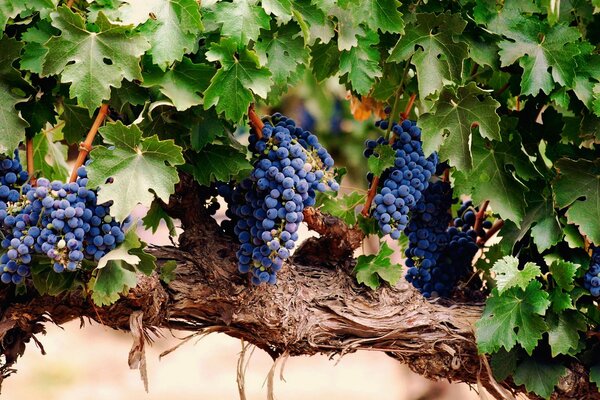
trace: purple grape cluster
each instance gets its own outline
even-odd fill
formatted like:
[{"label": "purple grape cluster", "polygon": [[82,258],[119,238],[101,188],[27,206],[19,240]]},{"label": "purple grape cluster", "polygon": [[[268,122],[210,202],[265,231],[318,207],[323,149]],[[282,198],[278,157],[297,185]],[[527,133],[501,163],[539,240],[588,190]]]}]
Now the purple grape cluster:
[{"label": "purple grape cluster", "polygon": [[[409,213],[421,198],[423,191],[427,189],[431,177],[435,172],[438,159],[436,152],[426,158],[423,152],[421,138],[421,131],[414,121],[405,120],[400,123],[393,122],[391,129],[395,139],[391,145],[396,152],[394,166],[386,170],[379,180],[383,183],[379,192],[374,198],[371,214],[378,222],[379,228],[384,235],[389,235],[394,239],[398,239],[408,224]],[[378,146],[390,145],[390,142],[381,136],[378,140],[367,140],[364,154],[367,158],[372,156]],[[388,121],[378,121],[375,125],[384,130],[388,129]],[[367,178],[372,182],[372,173]]]},{"label": "purple grape cluster", "polygon": [[472,260],[479,249],[477,242],[477,237],[485,237],[485,230],[491,227],[491,221],[483,221],[481,230],[477,232],[472,228],[475,222],[477,210],[470,201],[463,203],[458,212],[458,217],[453,220],[449,210],[454,200],[449,182],[436,181],[429,186],[413,211],[406,231],[409,241],[409,247],[405,250],[407,271],[406,279],[426,297],[447,297],[456,286],[457,282],[469,274],[472,269]]},{"label": "purple grape cluster", "polygon": [[317,191],[323,192],[329,189],[337,191],[340,185],[334,179],[333,167],[334,161],[325,148],[321,146],[316,136],[296,125],[294,121],[280,114],[275,114],[265,123],[261,139],[254,132],[250,137],[249,148],[254,155],[253,170],[250,176],[232,188],[226,185],[221,185],[219,192],[229,202],[230,214],[235,222],[234,231],[240,243],[240,248],[237,253],[239,272],[250,273],[252,282],[257,285],[264,283],[276,284],[276,274],[280,269],[298,240],[298,228],[303,219],[303,211],[305,207],[314,205]]},{"label": "purple grape cluster", "polygon": [[588,270],[585,275],[584,280],[584,287],[589,290],[592,296],[596,297],[600,296],[600,247],[593,246],[592,250],[592,254]]},{"label": "purple grape cluster", "polygon": [[[110,204],[97,204],[96,191],[86,188],[88,179],[85,167],[79,168],[77,182],[67,183],[56,181],[51,182],[44,178],[38,179],[35,188],[27,180],[27,174],[23,171],[16,153],[14,160],[6,159],[2,160],[2,177],[0,177],[0,229],[5,237],[0,243],[5,251],[0,257],[0,280],[4,283],[20,284],[30,273],[30,265],[33,257],[41,257],[51,260],[54,272],[73,271],[78,269],[84,259],[97,261],[108,252],[124,241],[123,227],[110,214]],[[15,181],[13,175],[19,176]]]}]

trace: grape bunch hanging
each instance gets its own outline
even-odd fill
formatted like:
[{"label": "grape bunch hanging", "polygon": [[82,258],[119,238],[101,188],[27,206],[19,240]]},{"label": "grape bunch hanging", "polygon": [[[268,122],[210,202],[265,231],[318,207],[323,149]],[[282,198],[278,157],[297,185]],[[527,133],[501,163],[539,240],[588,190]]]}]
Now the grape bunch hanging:
[{"label": "grape bunch hanging", "polygon": [[80,268],[84,259],[96,261],[125,240],[123,228],[110,214],[110,203],[98,204],[96,191],[86,187],[88,180],[85,166],[79,167],[77,181],[67,183],[39,178],[35,187],[30,184],[27,172],[23,170],[17,150],[12,158],[4,157],[0,163],[0,230],[3,236],[1,243],[3,252],[0,258],[0,280],[4,283],[20,284],[30,273],[31,263],[37,259],[41,262],[50,262],[55,272],[74,271]]},{"label": "grape bunch hanging", "polygon": [[305,207],[314,205],[316,192],[323,192],[329,189],[337,191],[340,185],[335,181],[333,168],[334,160],[320,143],[315,135],[297,126],[293,120],[278,113],[268,118],[261,130],[254,129],[249,140],[249,148],[252,153],[253,169],[249,178],[245,179],[233,187],[222,185],[219,192],[229,204],[228,216],[236,223],[233,228],[241,246],[237,252],[238,268],[241,273],[250,273],[253,284],[269,283],[276,284],[276,274],[282,267],[284,261],[288,258],[298,239],[298,228],[303,219],[303,211]]},{"label": "grape bunch hanging", "polygon": [[592,296],[596,297],[600,296],[600,247],[592,246],[592,254],[590,264],[584,278],[584,287],[589,290]]},{"label": "grape bunch hanging", "polygon": [[378,146],[391,146],[395,153],[394,166],[385,170],[381,177],[375,179],[370,172],[367,177],[371,185],[370,191],[380,190],[373,198],[372,208],[366,210],[377,220],[379,228],[384,235],[389,235],[394,239],[398,239],[408,224],[409,214],[421,198],[423,191],[427,189],[430,177],[434,174],[438,161],[436,152],[426,158],[423,152],[421,138],[421,131],[414,121],[406,119],[400,123],[393,122],[391,127],[388,126],[389,122],[384,120],[376,123],[378,127],[384,130],[390,128],[393,135],[389,140],[383,137],[365,142],[366,148],[363,155],[368,158],[376,153]]},{"label": "grape bunch hanging", "polygon": [[[486,231],[493,227],[491,221],[485,220],[484,214],[469,201],[463,203],[457,213],[458,217],[453,220],[450,211],[451,205],[457,201],[453,196],[452,188],[448,182],[439,180],[429,185],[414,209],[405,232],[409,240],[409,247],[405,250],[407,271],[406,279],[426,297],[448,296],[460,280],[472,272],[472,261],[479,249],[478,238],[480,243],[486,240],[488,235]],[[477,218],[481,219],[480,223],[476,224]]]}]

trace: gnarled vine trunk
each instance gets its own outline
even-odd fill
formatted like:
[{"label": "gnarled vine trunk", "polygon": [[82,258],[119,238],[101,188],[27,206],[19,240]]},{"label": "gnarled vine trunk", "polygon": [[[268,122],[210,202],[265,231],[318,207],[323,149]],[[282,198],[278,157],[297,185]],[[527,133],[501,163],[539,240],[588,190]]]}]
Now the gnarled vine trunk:
[{"label": "gnarled vine trunk", "polygon": [[[160,281],[158,275],[140,277],[138,286],[112,306],[97,308],[81,293],[70,293],[59,297],[27,295],[15,298],[8,289],[0,294],[1,309],[0,334],[4,358],[3,377],[8,376],[15,361],[24,352],[26,343],[43,331],[43,324],[52,321],[59,324],[78,318],[87,317],[116,329],[130,330],[130,317],[133,312],[142,312],[143,327],[150,330],[161,327],[200,331],[208,328],[241,338],[265,350],[274,358],[283,355],[340,354],[360,350],[382,351],[406,364],[414,371],[429,378],[481,384],[499,398],[524,390],[508,382],[499,385],[491,377],[486,359],[478,355],[474,337],[474,323],[482,313],[482,304],[457,304],[428,301],[405,283],[373,291],[358,285],[349,273],[353,262],[347,250],[355,244],[353,231],[340,227],[339,222],[317,214],[312,216],[336,233],[329,236],[327,227],[321,229],[322,239],[307,241],[297,253],[303,256],[294,258],[281,272],[277,286],[253,286],[237,272],[234,241],[223,234],[212,218],[204,213],[192,183],[185,179],[179,191],[166,208],[173,216],[181,218],[185,230],[179,247],[163,246],[150,249],[161,264],[168,259],[177,261],[176,279],[167,284]],[[562,379],[555,396],[562,399],[600,399],[597,389],[589,383],[584,369],[579,365],[572,365],[566,377]],[[335,248],[336,238],[347,241],[345,256],[333,260],[326,248]]]}]

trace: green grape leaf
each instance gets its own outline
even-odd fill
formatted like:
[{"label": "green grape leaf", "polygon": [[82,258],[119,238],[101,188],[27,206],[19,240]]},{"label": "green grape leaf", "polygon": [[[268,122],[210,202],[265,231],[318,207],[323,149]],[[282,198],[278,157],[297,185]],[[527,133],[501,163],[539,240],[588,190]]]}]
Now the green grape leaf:
[{"label": "green grape leaf", "polygon": [[411,59],[417,71],[420,98],[425,98],[431,94],[440,91],[446,82],[461,82],[463,62],[468,56],[466,43],[455,41],[455,35],[461,34],[467,23],[457,14],[446,13],[437,15],[432,13],[416,14],[416,22],[399,40],[391,52],[388,61],[402,62]]},{"label": "green grape leaf", "polygon": [[558,286],[564,289],[569,292],[573,290],[574,286],[574,280],[580,266],[581,265],[562,260],[555,260],[549,265],[549,270],[554,280]]},{"label": "green grape leaf", "polygon": [[147,230],[151,230],[154,235],[157,231],[163,219],[168,229],[169,236],[173,237],[177,236],[174,223],[172,219],[164,210],[161,206],[159,202],[155,200],[152,203],[150,208],[142,219],[144,228]]},{"label": "green grape leaf", "polygon": [[560,313],[566,310],[570,309],[574,309],[573,300],[570,294],[566,292],[560,287],[556,287],[550,291],[550,298],[552,309],[555,313]]},{"label": "green grape leaf", "polygon": [[104,269],[111,261],[121,261],[133,267],[139,264],[141,260],[138,256],[130,253],[132,249],[141,247],[141,243],[134,229],[131,229],[126,233],[124,241],[117,247],[106,254],[99,260],[96,269]]},{"label": "green grape leaf", "polygon": [[250,170],[252,167],[246,158],[246,155],[240,152],[231,146],[215,144],[207,144],[198,154],[194,156],[193,164],[187,164],[181,168],[191,173],[198,182],[203,185],[210,185],[211,182],[218,181],[227,182],[234,176],[245,170]]},{"label": "green grape leaf", "polygon": [[160,269],[160,274],[159,276],[160,280],[167,284],[168,284],[176,278],[176,274],[177,262],[174,260],[167,260],[167,261],[163,263]]},{"label": "green grape leaf", "polygon": [[530,357],[526,359],[518,365],[513,376],[513,379],[516,385],[524,385],[528,392],[532,392],[546,399],[549,399],[560,379],[566,372],[565,367],[559,362],[542,362]]},{"label": "green grape leaf", "polygon": [[93,119],[91,118],[87,109],[71,104],[65,102],[63,105],[63,110],[60,119],[65,122],[62,128],[62,132],[67,143],[73,144],[82,141],[86,133],[91,127],[93,123]]},{"label": "green grape leaf", "polygon": [[[350,50],[354,47],[358,46],[358,36],[365,36],[365,31],[356,20],[357,14],[356,9],[345,9],[336,6],[332,8],[331,13],[337,20],[336,30],[338,33],[337,42],[339,51],[346,51]],[[376,32],[372,32],[376,37]],[[378,43],[378,36],[376,41]]]},{"label": "green grape leaf", "polygon": [[231,38],[237,45],[246,45],[251,41],[256,41],[259,36],[261,28],[268,31],[270,19],[263,8],[256,5],[257,0],[234,0],[231,2],[218,2],[209,14],[204,15],[205,21],[221,26],[221,36]]},{"label": "green grape leaf", "polygon": [[600,243],[600,224],[596,223],[600,220],[600,160],[591,161],[583,160],[572,160],[563,158],[557,161],[555,165],[559,175],[553,183],[554,198],[557,205],[561,208],[569,207],[566,214],[569,223],[579,225],[579,229],[582,234],[588,236],[591,242],[596,243]]},{"label": "green grape leaf", "polygon": [[579,346],[580,336],[579,332],[585,332],[587,329],[587,324],[584,315],[575,310],[567,310],[557,315],[550,312],[547,318],[548,329],[548,340],[550,345],[552,357],[556,357],[561,354],[570,354],[572,350],[576,350]]},{"label": "green grape leaf", "polygon": [[262,0],[261,3],[262,6],[267,13],[275,15],[281,22],[286,23],[290,21],[292,17],[292,0]]},{"label": "green grape leaf", "polygon": [[271,74],[268,69],[261,67],[257,54],[245,48],[238,51],[237,45],[230,39],[223,39],[220,44],[213,44],[206,54],[208,61],[217,61],[221,62],[221,67],[211,79],[211,83],[204,93],[204,104],[205,110],[216,105],[217,113],[224,113],[226,117],[232,121],[237,122],[241,120],[253,99],[253,93],[263,98],[267,96],[271,83]]},{"label": "green grape leaf", "polygon": [[135,271],[128,269],[126,263],[122,261],[109,261],[105,268],[97,270],[96,274],[88,283],[88,287],[92,292],[91,298],[96,305],[101,306],[113,304],[120,298],[120,294],[125,293],[137,285],[137,275]]},{"label": "green grape leaf", "polygon": [[355,192],[344,195],[341,198],[325,197],[322,202],[322,207],[319,209],[323,212],[342,219],[347,225],[352,226],[357,223],[357,217],[356,206],[365,203],[366,195]]},{"label": "green grape leaf", "polygon": [[457,91],[451,87],[444,87],[437,102],[431,112],[422,115],[418,121],[423,133],[424,150],[426,154],[439,150],[442,159],[447,158],[452,164],[460,170],[470,170],[473,164],[471,144],[473,127],[477,125],[480,136],[492,140],[500,140],[500,119],[495,110],[501,105],[485,91],[477,87],[475,83],[471,82],[467,86],[459,87]]},{"label": "green grape leaf", "polygon": [[378,254],[374,255],[362,255],[358,257],[354,270],[358,284],[364,284],[373,290],[377,289],[381,284],[380,280],[382,279],[391,285],[395,285],[401,277],[402,273],[402,268],[400,264],[392,264],[391,257],[394,252],[386,242],[381,242]]},{"label": "green grape leaf", "polygon": [[51,0],[5,0],[0,3],[0,33],[2,33],[8,20],[17,16],[22,12],[27,10],[31,12],[55,8],[55,3]]},{"label": "green grape leaf", "polygon": [[547,94],[551,93],[555,83],[565,86],[571,86],[575,73],[576,64],[572,61],[580,52],[580,47],[577,43],[581,35],[578,29],[561,24],[550,27],[546,21],[521,16],[508,19],[507,30],[502,30],[502,34],[511,40],[502,40],[499,44],[500,49],[499,53],[502,67],[511,65],[517,61],[524,71],[521,80],[521,95],[537,95],[540,90]]},{"label": "green grape leaf", "polygon": [[501,348],[499,351],[491,355],[491,359],[490,364],[491,365],[494,377],[500,382],[503,381],[511,375],[513,374],[517,366],[518,356],[518,352],[514,349],[507,351]]},{"label": "green grape leaf", "polygon": [[138,30],[150,41],[151,46],[149,53],[152,57],[153,62],[163,70],[173,62],[182,60],[183,55],[196,50],[199,34],[203,29],[199,5],[196,0],[124,0],[125,4],[119,8],[118,17],[126,24],[136,25],[143,24]]},{"label": "green grape leaf", "polygon": [[[111,213],[118,221],[125,219],[138,203],[149,207],[154,199],[152,191],[165,202],[169,202],[169,196],[174,192],[174,186],[179,180],[175,165],[184,164],[182,149],[171,140],[159,140],[156,135],[149,137],[142,138],[142,131],[135,125],[125,126],[119,121],[99,128],[104,141],[112,147],[96,146],[91,153],[92,161],[88,167],[89,187],[99,187],[98,198],[99,203],[110,201],[115,202],[111,207]],[[108,178],[113,178],[113,183],[106,183]]]},{"label": "green grape leaf", "polygon": [[297,27],[293,24],[287,24],[277,29],[264,33],[255,44],[255,50],[259,58],[261,64],[268,68],[272,74],[273,82],[277,85],[285,85],[292,74],[297,70],[299,66],[307,62],[308,58],[308,49],[304,47],[304,42]]},{"label": "green grape leaf", "polygon": [[543,333],[547,331],[547,326],[542,317],[546,312],[550,304],[548,293],[542,289],[540,281],[534,280],[523,290],[517,287],[511,288],[500,295],[495,288],[487,299],[485,308],[480,320],[476,322],[476,335],[479,352],[484,353],[494,353],[502,347],[510,351],[518,342],[530,355],[542,337]]},{"label": "green grape leaf", "polygon": [[489,199],[492,209],[504,219],[513,221],[518,225],[523,219],[525,212],[525,193],[528,189],[508,166],[514,166],[521,159],[528,161],[527,155],[520,149],[520,143],[515,142],[507,143],[495,141],[491,142],[481,138],[477,135],[473,135],[471,144],[473,168],[469,171],[457,171],[452,174],[456,178],[455,189],[460,193],[470,193],[474,202],[478,204]]},{"label": "green grape leaf", "polygon": [[193,124],[190,134],[190,141],[193,150],[198,151],[202,150],[207,144],[212,143],[215,138],[220,137],[225,137],[228,133],[223,120],[219,119],[213,109],[208,111],[200,110],[196,110],[195,116],[198,118],[197,123]]},{"label": "green grape leaf", "polygon": [[381,77],[382,73],[379,63],[380,57],[379,51],[373,46],[377,45],[379,38],[376,32],[368,32],[365,37],[360,37],[358,41],[359,45],[341,53],[339,66],[341,75],[345,75],[355,91],[363,96],[368,93],[375,82],[376,78]]},{"label": "green grape leaf", "polygon": [[19,58],[19,54],[22,48],[22,44],[14,39],[4,36],[0,41],[0,47],[2,50],[0,53],[0,95],[3,99],[0,103],[0,153],[11,155],[24,137],[25,129],[28,125],[15,109],[16,105],[25,100],[14,92],[13,88],[17,87],[29,91],[29,85],[22,78],[20,73],[12,67],[12,63]]},{"label": "green grape leaf", "polygon": [[381,30],[382,32],[397,33],[404,33],[404,21],[402,18],[402,14],[399,10],[401,3],[396,0],[365,0],[360,2],[362,7],[360,11],[362,20],[365,21],[369,28],[374,31]]},{"label": "green grape leaf", "polygon": [[311,69],[317,81],[322,81],[327,78],[334,75],[339,70],[340,54],[335,43],[330,42],[326,44],[318,43],[311,48]]},{"label": "green grape leaf", "polygon": [[41,176],[51,180],[56,180],[65,181],[69,174],[69,167],[66,162],[67,158],[68,146],[61,143],[62,137],[61,132],[51,131],[43,131],[33,137],[33,142],[34,156],[33,160],[37,177]]},{"label": "green grape leaf", "polygon": [[529,262],[524,265],[522,269],[519,269],[519,261],[516,257],[510,256],[506,256],[496,262],[492,268],[492,272],[496,274],[495,278],[498,292],[501,295],[507,290],[514,287],[518,287],[524,290],[526,289],[530,282],[541,275],[541,271],[539,266],[532,262]]},{"label": "green grape leaf", "polygon": [[156,268],[156,258],[152,255],[145,252],[144,250],[147,246],[147,244],[140,240],[139,242],[140,246],[132,249],[128,252],[138,257],[140,260],[136,266],[137,270],[143,273],[148,276],[152,275],[152,274]]},{"label": "green grape leaf", "polygon": [[295,0],[293,4],[293,8],[292,12],[295,19],[301,27],[306,44],[313,44],[318,39],[324,44],[328,43],[334,36],[333,24],[323,10],[317,7],[309,0]]},{"label": "green grape leaf", "polygon": [[373,173],[375,176],[379,176],[387,169],[394,166],[395,160],[396,151],[392,147],[388,145],[378,145],[374,150],[374,154],[368,158],[367,162],[368,164],[369,171]]},{"label": "green grape leaf", "polygon": [[36,262],[31,264],[31,275],[34,286],[40,295],[47,295],[56,296],[72,288],[75,281],[76,274],[67,272],[63,273],[57,273],[54,271],[51,263]]},{"label": "green grape leaf", "polygon": [[182,62],[178,63],[164,72],[157,68],[151,68],[145,71],[143,75],[143,87],[158,86],[162,94],[169,98],[178,111],[183,111],[195,105],[202,104],[202,98],[200,93],[206,90],[215,71],[214,67],[207,64],[194,64],[189,58],[184,57]]},{"label": "green grape leaf", "polygon": [[23,48],[20,64],[21,68],[40,74],[43,72],[43,62],[48,49],[42,45],[47,42],[52,36],[57,34],[58,32],[50,23],[48,20],[41,20],[29,28],[22,36],[22,41],[26,43]]},{"label": "green grape leaf", "polygon": [[43,66],[43,75],[60,75],[61,83],[71,83],[70,90],[71,99],[77,97],[78,104],[85,106],[89,111],[90,115],[100,106],[102,101],[110,98],[110,87],[120,87],[122,79],[141,79],[140,58],[150,46],[140,34],[130,32],[128,27],[111,24],[101,12],[96,22],[100,32],[95,32],[88,31],[83,18],[66,7],[62,6],[52,13],[52,25],[61,31],[61,35],[52,37],[45,45],[48,49]]}]

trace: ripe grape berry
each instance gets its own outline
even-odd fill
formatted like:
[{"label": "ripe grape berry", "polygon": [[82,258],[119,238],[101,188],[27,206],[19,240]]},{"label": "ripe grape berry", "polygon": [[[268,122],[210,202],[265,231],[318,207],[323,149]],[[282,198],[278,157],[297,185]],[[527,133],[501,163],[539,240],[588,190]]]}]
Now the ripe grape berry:
[{"label": "ripe grape berry", "polygon": [[449,183],[441,181],[435,181],[423,193],[422,198],[414,209],[406,231],[409,241],[409,247],[405,250],[407,271],[406,279],[426,297],[448,297],[459,281],[472,271],[472,261],[479,248],[477,242],[477,237],[485,237],[485,230],[491,227],[488,221],[484,221],[482,228],[477,233],[473,228],[476,217],[477,210],[470,201],[463,203],[458,211],[458,217],[453,220],[449,211],[452,204],[455,200]]},{"label": "ripe grape berry", "polygon": [[219,187],[219,193],[228,201],[229,209],[227,214],[235,224],[233,229],[240,243],[240,247],[237,253],[239,272],[250,273],[252,282],[257,285],[264,283],[276,284],[276,272],[281,269],[284,261],[288,258],[298,239],[298,228],[303,219],[303,211],[305,207],[314,205],[316,192],[330,190],[339,191],[339,185],[334,178],[333,167],[334,161],[325,148],[321,146],[316,136],[296,125],[294,121],[278,113],[272,116],[264,125],[261,139],[253,132],[249,140],[249,148],[253,154],[253,170],[249,178],[245,179],[233,187],[223,185]]},{"label": "ripe grape berry", "polygon": [[125,240],[123,227],[110,216],[110,203],[97,204],[96,191],[86,188],[88,179],[85,167],[79,167],[77,182],[65,183],[41,178],[37,180],[37,186],[33,187],[28,181],[27,173],[22,169],[17,151],[13,159],[5,158],[0,161],[0,230],[5,238],[0,243],[4,251],[0,257],[0,282],[19,284],[30,274],[30,265],[33,257],[49,259],[55,272],[72,271],[79,269],[83,258],[96,261]]},{"label": "ripe grape berry", "polygon": [[[367,158],[373,156],[377,151],[378,146],[391,146],[395,151],[395,157],[394,166],[385,170],[379,180],[381,187],[373,200],[371,214],[378,222],[379,228],[384,235],[389,235],[394,239],[398,239],[408,224],[409,213],[421,198],[423,191],[428,187],[430,178],[435,172],[438,159],[435,153],[428,157],[424,156],[421,139],[421,130],[416,125],[414,121],[405,120],[400,123],[393,122],[391,129],[394,141],[389,141],[382,137],[376,140],[367,140],[364,154]],[[388,129],[388,121],[378,121],[375,125],[384,130]],[[370,183],[373,177],[370,173],[367,177]]]},{"label": "ripe grape berry", "polygon": [[585,275],[584,280],[584,287],[589,290],[592,296],[596,297],[600,296],[600,247],[594,246],[592,250],[592,256],[590,261],[590,265]]}]

